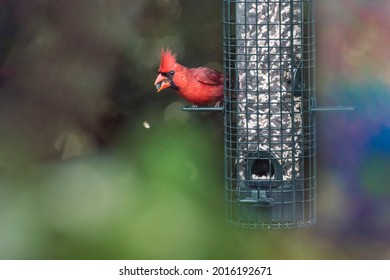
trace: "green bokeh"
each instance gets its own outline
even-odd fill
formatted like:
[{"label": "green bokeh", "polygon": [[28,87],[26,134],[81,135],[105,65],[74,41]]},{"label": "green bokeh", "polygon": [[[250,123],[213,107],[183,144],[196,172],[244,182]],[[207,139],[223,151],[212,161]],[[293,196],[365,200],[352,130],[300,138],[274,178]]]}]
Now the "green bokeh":
[{"label": "green bokeh", "polygon": [[375,197],[380,198],[385,198],[390,196],[390,176],[389,178],[390,170],[390,158],[382,154],[374,154],[365,160],[365,163],[361,174],[363,185],[367,193]]}]

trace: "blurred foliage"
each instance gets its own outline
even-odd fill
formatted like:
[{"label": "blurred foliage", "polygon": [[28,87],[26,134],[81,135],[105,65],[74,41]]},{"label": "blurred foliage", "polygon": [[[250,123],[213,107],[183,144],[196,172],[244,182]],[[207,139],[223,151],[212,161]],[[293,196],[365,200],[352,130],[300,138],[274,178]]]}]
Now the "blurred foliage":
[{"label": "blurred foliage", "polygon": [[25,1],[2,0],[0,4],[0,169],[0,259],[329,259],[388,258],[390,254],[389,240],[390,224],[388,217],[389,181],[386,176],[389,170],[389,90],[387,46],[390,4],[386,1],[354,1],[340,0],[318,1],[317,25],[318,43],[318,83],[319,103],[355,105],[359,108],[355,113],[319,115],[319,222],[317,226],[304,230],[272,231],[243,230],[228,226],[225,220],[223,158],[223,120],[218,113],[187,113],[180,110],[185,104],[172,92],[156,93],[153,85],[159,61],[160,47],[169,47],[178,53],[178,58],[189,66],[208,65],[220,70],[222,59],[222,36],[221,1],[157,0],[129,1],[51,1],[47,0]]}]

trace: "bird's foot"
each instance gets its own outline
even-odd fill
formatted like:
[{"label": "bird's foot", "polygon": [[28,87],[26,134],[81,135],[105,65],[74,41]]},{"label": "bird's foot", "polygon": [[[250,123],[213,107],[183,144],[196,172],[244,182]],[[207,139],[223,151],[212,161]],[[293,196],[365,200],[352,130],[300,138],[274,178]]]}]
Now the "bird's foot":
[{"label": "bird's foot", "polygon": [[223,102],[221,100],[217,102],[214,106],[215,108],[222,107],[221,103]]}]

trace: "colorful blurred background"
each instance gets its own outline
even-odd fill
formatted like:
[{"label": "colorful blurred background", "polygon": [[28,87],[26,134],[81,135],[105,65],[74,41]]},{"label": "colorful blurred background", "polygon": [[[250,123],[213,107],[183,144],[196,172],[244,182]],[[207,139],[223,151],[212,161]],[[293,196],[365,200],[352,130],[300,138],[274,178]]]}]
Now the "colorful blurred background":
[{"label": "colorful blurred background", "polygon": [[206,65],[222,71],[222,1],[157,0],[117,1],[42,0],[28,1],[0,0],[0,259],[386,259],[390,258],[390,125],[390,51],[390,2],[386,0],[330,0],[317,2],[317,102],[321,105],[356,105],[355,112],[318,113],[318,224],[310,229],[274,231],[243,230],[226,225],[224,199],[223,120],[219,113],[187,113],[180,109],[186,104],[170,91],[157,94],[153,85],[158,66],[160,47],[170,47],[178,53],[178,59],[188,66]]}]

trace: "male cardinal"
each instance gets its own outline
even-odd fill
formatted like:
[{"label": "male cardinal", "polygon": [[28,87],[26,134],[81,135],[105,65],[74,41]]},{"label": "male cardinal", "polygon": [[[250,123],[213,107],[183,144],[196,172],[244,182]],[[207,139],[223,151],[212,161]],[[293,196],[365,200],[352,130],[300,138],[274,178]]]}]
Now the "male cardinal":
[{"label": "male cardinal", "polygon": [[185,99],[190,102],[195,106],[219,106],[223,98],[224,82],[223,74],[212,69],[204,67],[192,68],[188,68],[176,62],[176,54],[173,54],[169,49],[165,51],[162,48],[161,53],[161,59],[157,77],[154,84],[158,92],[159,92],[167,88],[171,88],[180,94]]}]

